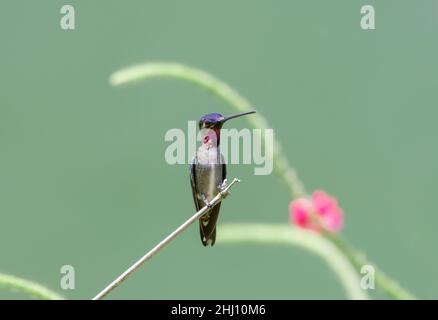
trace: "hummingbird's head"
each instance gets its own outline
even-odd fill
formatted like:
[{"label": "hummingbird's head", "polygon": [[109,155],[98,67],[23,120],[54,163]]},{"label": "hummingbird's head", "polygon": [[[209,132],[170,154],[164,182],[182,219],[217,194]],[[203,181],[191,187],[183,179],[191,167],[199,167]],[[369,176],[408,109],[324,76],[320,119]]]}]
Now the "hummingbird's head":
[{"label": "hummingbird's head", "polygon": [[213,130],[218,129],[220,130],[225,122],[231,119],[232,119],[246,115],[256,113],[255,109],[254,111],[245,112],[233,115],[226,117],[218,113],[213,113],[207,114],[202,116],[199,122],[199,128],[200,130],[205,129],[209,129]]},{"label": "hummingbird's head", "polygon": [[225,117],[218,113],[213,113],[207,114],[202,116],[199,122],[199,129],[205,132],[202,139],[204,144],[210,143],[214,143],[219,146],[220,131],[224,123],[229,120],[246,115],[256,113],[256,111],[249,111]]},{"label": "hummingbird's head", "polygon": [[218,113],[211,113],[202,116],[199,122],[199,128],[200,130],[205,129],[210,129],[212,130],[217,129],[221,129],[223,124],[224,116]]}]

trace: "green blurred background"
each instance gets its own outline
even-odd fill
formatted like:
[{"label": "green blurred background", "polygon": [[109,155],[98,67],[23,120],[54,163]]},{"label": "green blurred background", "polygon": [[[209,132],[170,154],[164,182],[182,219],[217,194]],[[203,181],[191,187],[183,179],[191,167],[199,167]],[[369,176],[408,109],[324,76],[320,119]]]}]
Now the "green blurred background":
[{"label": "green blurred background", "polygon": [[[207,1],[1,1],[0,10],[0,271],[35,280],[73,299],[90,298],[194,211],[186,165],[169,166],[164,160],[164,133],[170,128],[186,128],[187,122],[209,112],[232,113],[224,103],[190,84],[163,79],[117,88],[109,86],[109,74],[123,67],[147,61],[177,61],[208,70],[240,91],[266,116],[309,191],[320,187],[337,196],[346,213],[344,235],[389,274],[422,298],[438,297],[436,234],[438,219],[434,200],[438,176],[437,115],[438,1],[429,1]],[[320,259],[298,249],[250,245],[202,247],[196,225],[192,227],[113,293],[110,298],[156,299],[161,298],[259,298],[264,299],[345,298],[343,289]],[[228,168],[229,175],[243,180],[223,206],[220,223],[245,222],[288,223],[289,193],[277,176],[253,176],[253,165],[233,165]],[[376,31],[364,31],[359,28],[361,5],[376,5]],[[76,31],[62,31],[59,25],[61,5],[72,4],[76,10]],[[60,268],[67,263],[76,268],[76,290],[60,290]],[[28,298],[21,294],[0,290],[0,298]],[[235,120],[234,127],[245,128],[245,120]]]}]

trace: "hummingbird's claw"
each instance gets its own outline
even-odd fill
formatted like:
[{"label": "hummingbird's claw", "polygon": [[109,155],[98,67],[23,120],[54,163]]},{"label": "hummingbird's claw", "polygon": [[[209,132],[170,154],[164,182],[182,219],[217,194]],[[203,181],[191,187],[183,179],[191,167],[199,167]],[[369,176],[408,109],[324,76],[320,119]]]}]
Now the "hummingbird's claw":
[{"label": "hummingbird's claw", "polygon": [[224,198],[231,194],[227,189],[228,189],[228,184],[227,179],[224,179],[224,180],[221,185],[218,186],[219,189],[221,194],[222,194],[223,198]]},{"label": "hummingbird's claw", "polygon": [[226,189],[228,185],[227,179],[224,179],[221,185],[218,186],[219,190],[222,191]]},{"label": "hummingbird's claw", "polygon": [[206,207],[207,206],[210,210],[212,207],[212,206],[207,199],[203,193],[202,195],[202,199]]}]

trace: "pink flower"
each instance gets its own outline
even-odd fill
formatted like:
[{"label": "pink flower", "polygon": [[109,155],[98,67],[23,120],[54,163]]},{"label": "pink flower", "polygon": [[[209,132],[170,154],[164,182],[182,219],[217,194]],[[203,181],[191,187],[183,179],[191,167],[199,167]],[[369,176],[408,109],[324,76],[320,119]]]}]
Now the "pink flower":
[{"label": "pink flower", "polygon": [[290,217],[292,222],[300,227],[308,229],[313,229],[317,231],[316,225],[312,222],[310,218],[310,214],[313,209],[313,204],[309,199],[305,198],[300,198],[291,202],[289,206]]},{"label": "pink flower", "polygon": [[[291,222],[302,228],[308,229],[320,232],[321,227],[330,232],[339,232],[343,226],[343,210],[338,205],[336,198],[329,196],[323,191],[317,190],[312,194],[311,199],[305,198],[300,198],[295,200],[290,203],[289,208]],[[318,219],[319,223],[315,220]]]}]

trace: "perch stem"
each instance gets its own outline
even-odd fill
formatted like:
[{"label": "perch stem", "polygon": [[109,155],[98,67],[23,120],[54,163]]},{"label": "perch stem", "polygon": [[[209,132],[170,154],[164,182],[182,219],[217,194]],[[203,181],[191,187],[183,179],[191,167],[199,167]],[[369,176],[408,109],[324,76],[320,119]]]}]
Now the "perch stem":
[{"label": "perch stem", "polygon": [[124,281],[132,274],[140,268],[145,262],[149,260],[157,253],[161,250],[192,224],[196,221],[213,207],[224,199],[229,193],[229,189],[240,180],[236,178],[213,198],[210,203],[197,212],[181,225],[160,242],[124,272],[100,292],[91,300],[100,300],[106,296],[120,284]]}]

